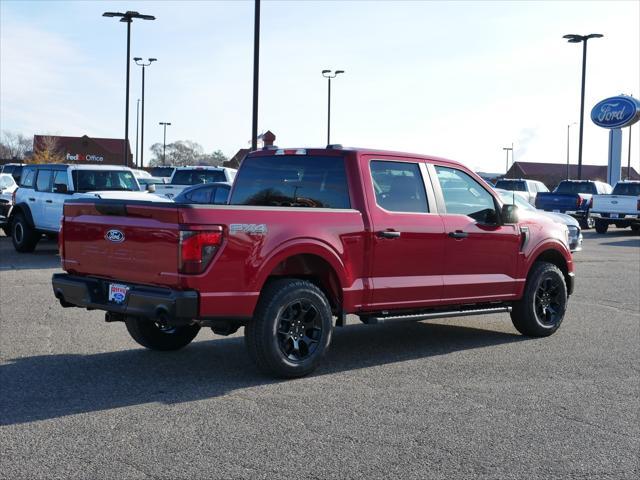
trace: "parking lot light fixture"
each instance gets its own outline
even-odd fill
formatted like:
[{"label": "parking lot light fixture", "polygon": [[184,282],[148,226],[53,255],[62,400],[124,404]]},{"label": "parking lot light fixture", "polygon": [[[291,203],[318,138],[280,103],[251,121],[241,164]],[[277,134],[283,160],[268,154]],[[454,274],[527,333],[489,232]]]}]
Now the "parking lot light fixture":
[{"label": "parking lot light fixture", "polygon": [[343,70],[338,70],[334,71],[327,69],[321,71],[323,76],[328,79],[328,104],[327,127],[327,145],[330,145],[330,131],[331,109],[331,80],[338,75],[346,72]]},{"label": "parking lot light fixture", "polygon": [[169,122],[159,122],[159,125],[161,125],[164,127],[163,146],[163,166],[166,166],[166,127],[171,125],[171,123]]},{"label": "parking lot light fixture", "polygon": [[141,128],[140,155],[140,167],[144,166],[143,165],[144,153],[144,122],[145,100],[145,71],[146,67],[150,66],[153,62],[158,60],[155,58],[148,58],[146,63],[141,57],[134,57],[133,61],[134,60],[137,65],[142,67],[142,92],[141,97],[142,101]]},{"label": "parking lot light fixture", "polygon": [[505,178],[507,174],[509,167],[509,151],[513,152],[513,143],[511,147],[502,147],[503,151],[506,151],[506,163]]},{"label": "parking lot light fixture", "polygon": [[581,98],[580,117],[579,136],[578,167],[578,179],[581,180],[582,166],[582,153],[583,137],[584,115],[585,82],[586,70],[587,40],[595,38],[602,38],[603,34],[594,33],[587,35],[569,34],[562,36],[570,43],[583,43],[583,57],[582,66],[581,89]]},{"label": "parking lot light fixture", "polygon": [[121,22],[127,23],[127,41],[126,64],[126,77],[125,100],[125,135],[123,149],[123,159],[125,165],[129,165],[128,152],[128,134],[129,112],[129,95],[130,73],[130,52],[131,24],[134,18],[145,20],[155,20],[155,17],[151,15],[141,14],[139,12],[131,11],[125,12],[105,12],[101,15],[104,17],[119,17]]}]

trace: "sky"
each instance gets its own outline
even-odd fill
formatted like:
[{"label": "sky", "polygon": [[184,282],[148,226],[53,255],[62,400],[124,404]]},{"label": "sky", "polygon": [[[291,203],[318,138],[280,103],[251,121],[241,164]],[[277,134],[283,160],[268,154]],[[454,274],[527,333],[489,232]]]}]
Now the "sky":
[{"label": "sky", "polygon": [[[566,33],[603,33],[605,38],[588,41],[583,160],[585,164],[607,164],[608,131],[592,124],[588,112],[601,99],[623,93],[640,96],[640,1],[422,1],[263,1],[261,9],[259,129],[274,131],[279,147],[323,146],[326,142],[327,82],[321,75],[323,69],[346,70],[332,84],[331,143],[429,154],[455,159],[478,171],[505,172],[505,148],[513,143],[515,161],[567,162],[567,125],[579,121],[582,48],[561,38]],[[195,140],[209,152],[220,149],[228,156],[249,145],[251,130],[253,58],[253,1],[126,1],[0,1],[0,129],[13,132],[123,138],[124,132],[126,48],[126,26],[115,19],[102,17],[102,12],[133,10],[156,16],[156,21],[133,21],[131,56],[159,58],[145,73],[145,163],[150,157],[149,146],[162,140],[161,122],[171,122],[166,141]],[[135,151],[136,103],[141,91],[141,70],[132,62],[129,139]],[[640,126],[633,126],[632,165],[640,169]],[[578,124],[570,127],[570,162],[577,163]],[[628,128],[623,131],[623,166],[627,162]]]}]

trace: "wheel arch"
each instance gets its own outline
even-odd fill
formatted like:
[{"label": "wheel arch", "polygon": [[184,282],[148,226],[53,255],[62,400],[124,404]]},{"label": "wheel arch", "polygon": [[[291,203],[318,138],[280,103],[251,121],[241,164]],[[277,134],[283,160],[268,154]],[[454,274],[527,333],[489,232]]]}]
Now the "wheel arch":
[{"label": "wheel arch", "polygon": [[28,205],[24,203],[20,203],[13,206],[10,216],[11,221],[18,213],[22,213],[24,215],[27,222],[31,228],[36,228],[33,219],[32,214]]},{"label": "wheel arch", "polygon": [[[539,262],[547,262],[552,264],[559,268],[563,275],[567,288],[568,295],[573,294],[573,271],[570,264],[572,264],[571,259],[567,260],[567,253],[562,251],[558,246],[554,244],[542,246],[533,256],[527,271],[527,278],[528,278],[535,264]],[[570,259],[570,254],[568,254]]]}]

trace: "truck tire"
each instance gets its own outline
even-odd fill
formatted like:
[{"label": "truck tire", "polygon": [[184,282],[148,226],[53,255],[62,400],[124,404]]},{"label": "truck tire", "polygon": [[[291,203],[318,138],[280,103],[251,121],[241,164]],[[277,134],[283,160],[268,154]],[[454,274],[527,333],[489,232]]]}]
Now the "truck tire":
[{"label": "truck tire", "polygon": [[261,371],[267,374],[284,378],[300,377],[311,373],[317,366],[330,344],[333,329],[331,307],[324,293],[315,285],[308,281],[297,279],[280,279],[269,283],[262,293],[253,319],[245,328],[245,340],[251,359]]},{"label": "truck tire", "polygon": [[640,225],[638,224],[632,224],[631,226],[631,230],[635,232],[636,232],[640,231]]},{"label": "truck tire", "polygon": [[579,223],[582,230],[586,230],[590,229],[594,227],[595,219],[587,214],[587,216],[579,220]]},{"label": "truck tire", "polygon": [[136,342],[142,346],[152,350],[165,351],[172,351],[180,349],[189,344],[196,336],[200,329],[200,325],[190,325],[174,327],[163,327],[156,323],[147,319],[135,317],[127,317],[125,320],[126,327],[130,335]]},{"label": "truck tire", "polygon": [[596,232],[600,234],[604,234],[607,232],[609,224],[605,221],[600,220],[596,220],[595,227]]},{"label": "truck tire", "polygon": [[565,314],[568,296],[564,276],[556,265],[546,262],[536,262],[529,273],[522,299],[514,304],[511,313],[511,318],[514,326],[522,335],[536,337],[544,337],[553,334],[560,326]]},{"label": "truck tire", "polygon": [[17,213],[11,222],[12,230],[12,242],[16,251],[22,253],[26,253],[33,252],[39,240],[40,236],[28,223],[23,213]]}]

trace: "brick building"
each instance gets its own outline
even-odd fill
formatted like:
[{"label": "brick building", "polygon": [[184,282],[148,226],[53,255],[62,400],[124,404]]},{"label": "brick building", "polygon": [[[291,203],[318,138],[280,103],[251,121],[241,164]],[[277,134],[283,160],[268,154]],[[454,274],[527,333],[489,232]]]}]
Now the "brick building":
[{"label": "brick building", "polygon": [[85,135],[78,137],[43,135],[34,135],[34,139],[33,146],[35,155],[46,150],[53,152],[62,157],[65,163],[107,164],[133,166],[133,155],[132,155],[130,146],[127,142],[127,162],[123,160],[124,139],[103,138],[91,137]]}]

